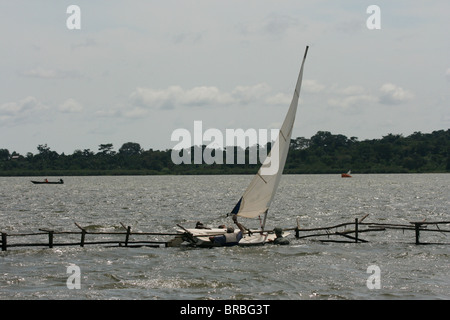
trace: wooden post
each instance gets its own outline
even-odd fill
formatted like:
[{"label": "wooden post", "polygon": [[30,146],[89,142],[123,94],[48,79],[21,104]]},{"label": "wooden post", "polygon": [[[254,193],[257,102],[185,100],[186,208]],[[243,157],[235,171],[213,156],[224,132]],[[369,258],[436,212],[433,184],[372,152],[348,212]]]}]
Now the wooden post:
[{"label": "wooden post", "polygon": [[7,233],[2,232],[1,234],[2,246],[2,251],[6,251],[7,249]]},{"label": "wooden post", "polygon": [[54,231],[50,230],[48,231],[49,241],[49,248],[53,248],[53,235]]},{"label": "wooden post", "polygon": [[361,219],[359,222],[359,223],[364,222],[362,221],[370,215],[368,214],[367,214],[362,218]]},{"label": "wooden post", "polygon": [[84,245],[86,230],[84,229],[82,229],[80,246],[83,247],[84,247]]},{"label": "wooden post", "polygon": [[358,218],[355,218],[355,243],[359,242],[358,241]]},{"label": "wooden post", "polygon": [[419,239],[420,233],[419,228],[420,230],[420,223],[414,223],[415,225],[415,243],[416,245],[420,244]]},{"label": "wooden post", "polygon": [[127,232],[125,242],[125,246],[128,246],[129,236],[131,231],[131,227],[129,225],[127,228]]},{"label": "wooden post", "polygon": [[80,229],[82,233],[81,232],[81,237],[80,246],[83,247],[84,247],[85,238],[85,234],[87,233],[85,229],[75,222],[74,222],[76,226]]},{"label": "wooden post", "polygon": [[49,248],[53,248],[53,238],[54,232],[53,230],[43,229],[40,228],[39,231],[47,232],[48,233],[49,243]]}]

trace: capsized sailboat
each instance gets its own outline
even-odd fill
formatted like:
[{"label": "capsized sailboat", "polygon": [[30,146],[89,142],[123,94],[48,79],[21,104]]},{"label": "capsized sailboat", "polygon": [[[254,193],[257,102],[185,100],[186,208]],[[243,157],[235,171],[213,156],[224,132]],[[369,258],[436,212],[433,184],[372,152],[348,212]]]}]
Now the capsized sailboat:
[{"label": "capsized sailboat", "polygon": [[[259,218],[261,222],[261,229],[255,230],[251,230],[251,233],[245,232],[238,244],[242,246],[249,245],[260,245],[275,238],[273,233],[264,230],[268,211],[277,189],[283,172],[289,149],[293,127],[297,110],[303,75],[304,65],[309,47],[307,45],[304,55],[291,103],[276,140],[271,149],[269,154],[243,194],[231,212],[232,215],[245,218]],[[178,231],[183,234],[183,239],[197,246],[211,246],[210,236],[227,234],[227,228],[199,229],[187,229],[177,225],[182,229]],[[237,234],[240,230],[235,231]]]}]

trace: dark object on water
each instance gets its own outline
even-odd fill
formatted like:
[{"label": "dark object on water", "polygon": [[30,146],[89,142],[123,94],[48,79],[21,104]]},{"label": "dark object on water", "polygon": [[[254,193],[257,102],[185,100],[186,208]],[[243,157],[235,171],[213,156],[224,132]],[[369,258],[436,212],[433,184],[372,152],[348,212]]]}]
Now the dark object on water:
[{"label": "dark object on water", "polygon": [[59,181],[55,181],[51,182],[46,179],[45,181],[30,181],[34,184],[64,184],[64,182],[61,178]]},{"label": "dark object on water", "polygon": [[351,174],[351,170],[346,173],[342,173],[341,176],[343,178],[351,178],[352,177]]}]

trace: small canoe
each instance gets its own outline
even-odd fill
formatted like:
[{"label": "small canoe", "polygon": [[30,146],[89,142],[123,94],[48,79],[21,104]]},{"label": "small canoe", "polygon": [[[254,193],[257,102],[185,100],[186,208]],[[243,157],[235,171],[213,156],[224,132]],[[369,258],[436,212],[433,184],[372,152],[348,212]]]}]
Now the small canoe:
[{"label": "small canoe", "polygon": [[30,181],[34,184],[62,184],[64,183],[63,180],[59,180],[61,181]]}]

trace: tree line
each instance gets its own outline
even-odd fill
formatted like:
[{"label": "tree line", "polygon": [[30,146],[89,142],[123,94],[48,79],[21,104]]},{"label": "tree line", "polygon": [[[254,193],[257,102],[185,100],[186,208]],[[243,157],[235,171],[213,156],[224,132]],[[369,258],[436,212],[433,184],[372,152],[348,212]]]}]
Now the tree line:
[{"label": "tree line", "polygon": [[[284,172],[288,174],[310,174],[341,173],[350,170],[354,173],[415,173],[450,172],[450,129],[425,133],[417,132],[405,137],[400,134],[389,134],[378,139],[360,141],[357,137],[347,137],[341,134],[333,134],[327,131],[320,131],[310,138],[299,137],[291,140],[289,153]],[[253,146],[244,150],[234,146],[232,150],[224,150],[224,164],[215,163],[211,164],[201,163],[174,164],[171,157],[173,150],[145,150],[136,142],[127,142],[121,146],[117,152],[113,150],[113,143],[100,144],[97,153],[88,149],[74,151],[72,155],[58,154],[45,144],[38,145],[36,154],[29,152],[23,155],[0,148],[0,176],[59,176],[82,175],[146,175],[169,174],[255,174],[261,162],[251,161],[253,147],[266,153],[270,150],[270,142],[265,146]],[[235,159],[241,150],[245,156],[245,162],[229,164],[225,161],[225,153],[233,150]],[[189,149],[180,151],[192,154],[206,151],[213,154],[217,150],[209,150],[204,146],[193,146]]]}]

